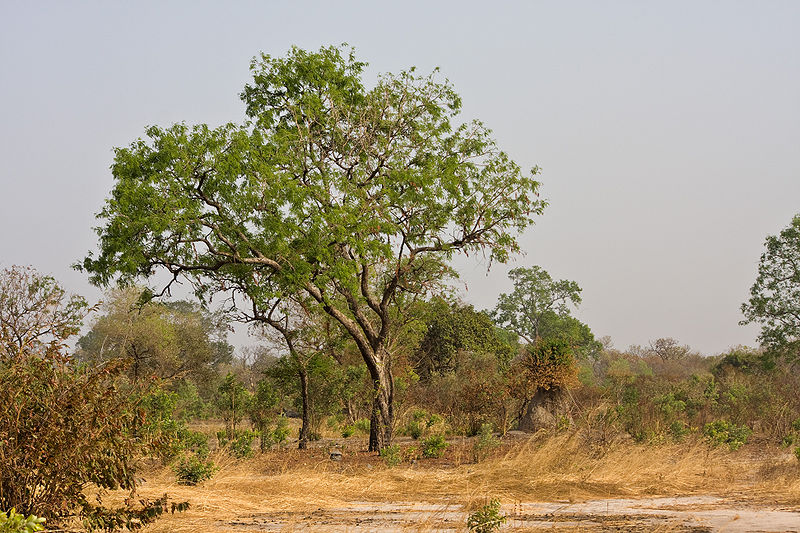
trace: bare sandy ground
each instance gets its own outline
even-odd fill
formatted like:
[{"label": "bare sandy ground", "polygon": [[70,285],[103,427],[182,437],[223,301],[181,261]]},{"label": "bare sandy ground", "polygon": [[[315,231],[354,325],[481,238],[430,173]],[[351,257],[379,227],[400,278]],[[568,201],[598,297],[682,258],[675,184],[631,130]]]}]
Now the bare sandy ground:
[{"label": "bare sandy ground", "polygon": [[[508,521],[502,530],[509,531],[547,530],[556,531],[609,531],[632,532],[666,531],[707,532],[800,532],[800,509],[742,502],[738,503],[715,496],[686,496],[682,497],[635,499],[603,499],[580,502],[518,503],[502,507]],[[378,503],[374,502],[355,502],[345,507],[335,508],[322,508],[309,512],[297,512],[285,511],[252,515],[228,521],[218,521],[215,526],[216,531],[341,531],[358,532],[465,531],[467,513],[461,506],[415,502]]]}]

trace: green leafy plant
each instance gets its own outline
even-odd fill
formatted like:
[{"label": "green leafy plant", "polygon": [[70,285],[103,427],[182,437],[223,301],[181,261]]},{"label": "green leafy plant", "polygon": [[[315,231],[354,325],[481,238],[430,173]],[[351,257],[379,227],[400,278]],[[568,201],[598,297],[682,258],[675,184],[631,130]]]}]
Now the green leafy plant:
[{"label": "green leafy plant", "polygon": [[491,533],[498,530],[507,520],[505,515],[501,514],[501,505],[499,499],[493,499],[469,515],[467,522],[467,527],[470,532],[481,533]]},{"label": "green leafy plant", "polygon": [[232,454],[237,458],[242,459],[250,457],[253,455],[253,443],[256,436],[255,432],[248,430],[238,430],[234,437],[230,442],[230,449]]},{"label": "green leafy plant", "polygon": [[475,462],[479,462],[487,457],[491,452],[493,450],[500,446],[500,441],[493,433],[493,428],[491,424],[486,423],[481,426],[473,444],[473,458]]},{"label": "green leafy plant", "polygon": [[182,457],[173,467],[179,483],[185,485],[195,485],[200,482],[211,478],[217,469],[213,461],[202,458],[193,454],[191,455]]},{"label": "green leafy plant", "polygon": [[44,530],[45,518],[38,517],[32,514],[26,517],[24,514],[20,514],[13,508],[7,512],[0,511],[0,533],[33,533]]},{"label": "green leafy plant", "polygon": [[402,461],[399,447],[395,445],[382,448],[379,453],[387,466],[392,467],[399,465]]},{"label": "green leafy plant", "polygon": [[442,435],[433,435],[423,440],[422,445],[422,456],[425,458],[439,458],[443,456],[448,444]]},{"label": "green leafy plant", "polygon": [[752,431],[749,427],[742,425],[741,426],[722,420],[716,420],[716,421],[706,424],[704,428],[704,433],[710,442],[715,445],[728,445],[731,450],[736,450],[746,443]]}]

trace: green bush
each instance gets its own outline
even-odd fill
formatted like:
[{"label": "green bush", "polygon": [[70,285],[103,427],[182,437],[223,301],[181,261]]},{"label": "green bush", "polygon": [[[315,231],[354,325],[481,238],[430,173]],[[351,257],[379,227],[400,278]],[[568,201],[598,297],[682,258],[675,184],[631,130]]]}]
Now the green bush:
[{"label": "green bush", "polygon": [[423,430],[422,426],[419,421],[415,420],[410,420],[406,427],[405,432],[415,440],[417,440],[422,436]]},{"label": "green bush", "polygon": [[470,532],[481,533],[491,533],[498,530],[506,521],[506,517],[500,513],[501,507],[499,500],[493,499],[469,515],[467,522],[467,527]]},{"label": "green bush", "polygon": [[500,440],[494,436],[492,424],[485,423],[481,427],[473,444],[473,458],[475,462],[479,462],[487,457],[492,450],[500,446]]},{"label": "green bush", "polygon": [[228,438],[228,434],[226,430],[220,430],[215,433],[217,439],[219,448],[225,448],[228,444],[229,440]]},{"label": "green bush", "polygon": [[800,460],[800,446],[796,446],[794,450],[794,453],[798,460]]},{"label": "green bush", "polygon": [[715,445],[727,444],[731,450],[736,450],[746,443],[752,431],[750,428],[744,425],[738,426],[724,420],[718,420],[713,422],[706,424],[704,428],[704,433],[710,442]]},{"label": "green bush", "polygon": [[18,513],[13,508],[7,512],[0,511],[0,533],[32,533],[44,530],[43,524],[47,520],[32,515],[26,516]]},{"label": "green bush", "polygon": [[359,419],[353,424],[357,432],[367,436],[370,432],[370,426],[371,424],[369,419]]},{"label": "green bush", "polygon": [[216,470],[216,467],[212,461],[203,459],[195,455],[191,455],[182,457],[179,462],[172,466],[180,484],[187,485],[195,485],[200,482],[211,478]]},{"label": "green bush", "polygon": [[384,448],[380,450],[379,454],[383,459],[387,466],[392,467],[397,466],[401,461],[400,449],[397,445],[393,445]]},{"label": "green bush", "polygon": [[184,429],[179,432],[179,437],[183,450],[191,451],[202,457],[207,457],[209,452],[208,435],[201,432],[186,429]]},{"label": "green bush", "polygon": [[422,456],[425,458],[439,458],[443,456],[448,444],[442,435],[433,435],[423,440],[422,447]]},{"label": "green bush", "polygon": [[230,449],[232,454],[237,458],[242,459],[250,457],[253,455],[253,443],[256,436],[255,432],[248,430],[240,430],[235,433],[234,439],[230,441]]},{"label": "green bush", "polygon": [[290,429],[288,423],[288,419],[284,416],[280,416],[277,422],[275,427],[272,432],[272,438],[273,442],[280,445],[285,442],[288,437],[290,433]]}]

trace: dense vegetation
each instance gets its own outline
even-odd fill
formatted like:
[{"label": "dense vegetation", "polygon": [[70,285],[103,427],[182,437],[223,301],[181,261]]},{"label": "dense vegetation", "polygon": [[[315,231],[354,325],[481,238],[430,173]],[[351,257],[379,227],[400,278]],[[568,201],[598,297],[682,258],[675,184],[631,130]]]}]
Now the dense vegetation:
[{"label": "dense vegetation", "polygon": [[[57,281],[28,267],[13,267],[0,274],[0,510],[46,517],[48,525],[80,520],[88,529],[134,529],[187,505],[135,498],[138,466],[145,457],[169,466],[181,484],[195,485],[215,475],[215,452],[243,459],[279,446],[305,448],[319,438],[361,439],[389,465],[441,457],[454,434],[474,437],[474,461],[482,461],[508,431],[574,431],[597,450],[620,437],[645,444],[699,440],[735,450],[749,442],[788,446],[800,457],[800,379],[796,370],[800,331],[800,216],[778,236],[769,237],[750,299],[742,308],[747,321],[762,324],[761,348],[738,347],[714,356],[698,354],[670,337],[620,351],[572,314],[582,300],[578,282],[554,279],[540,266],[511,270],[512,292],[500,296],[494,310],[476,310],[448,290],[449,260],[457,252],[483,252],[502,262],[518,249],[516,237],[543,209],[534,172],[527,176],[499,149],[481,123],[456,124],[461,101],[448,83],[408,72],[383,77],[372,90],[361,83],[364,64],[332,47],[311,53],[295,49],[285,58],[263,57],[253,63],[253,82],[244,88],[249,122],[242,126],[149,128],[148,139],[118,150],[114,166],[115,188],[101,215],[100,252],[81,263],[95,283],[109,287],[103,304],[90,308],[82,297],[67,295]],[[226,337],[233,321],[249,324],[255,345],[235,354]],[[197,302],[163,299],[177,279],[188,279],[199,298]],[[157,292],[138,284],[160,269],[170,272],[169,281]],[[131,491],[123,506],[103,503],[105,488]],[[475,524],[500,524],[494,502],[474,517]],[[191,430],[192,424],[211,419],[221,423],[215,434]],[[394,442],[398,434],[419,442],[402,450]],[[225,304],[212,313],[205,304],[217,294]],[[66,346],[84,324],[87,328],[72,351]]]}]

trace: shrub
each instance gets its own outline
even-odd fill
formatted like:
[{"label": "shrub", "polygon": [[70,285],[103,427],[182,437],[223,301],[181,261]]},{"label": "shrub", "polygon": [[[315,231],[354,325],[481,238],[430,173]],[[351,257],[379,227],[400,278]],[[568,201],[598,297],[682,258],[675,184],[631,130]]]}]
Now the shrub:
[{"label": "shrub", "polygon": [[219,448],[225,448],[229,442],[228,433],[226,430],[218,430],[215,435],[217,439]]},{"label": "shrub", "polygon": [[18,513],[12,508],[8,513],[0,511],[0,533],[32,533],[44,530],[43,524],[47,520],[32,515],[26,516]]},{"label": "shrub", "polygon": [[408,422],[405,432],[415,440],[418,440],[421,436],[423,432],[422,426],[418,420],[412,420]]},{"label": "shrub", "polygon": [[230,449],[232,454],[237,458],[242,459],[250,457],[253,455],[253,450],[252,446],[256,436],[255,432],[248,430],[238,430],[234,437],[230,442]]},{"label": "shrub", "polygon": [[348,438],[352,436],[355,432],[356,431],[354,426],[352,425],[346,425],[342,430],[341,434],[343,438]]},{"label": "shrub", "polygon": [[402,451],[402,457],[404,461],[411,462],[418,460],[421,456],[419,448],[415,446],[409,446]]},{"label": "shrub", "polygon": [[794,450],[794,455],[798,458],[796,459],[800,460],[800,446],[796,446]]},{"label": "shrub", "polygon": [[422,447],[422,456],[425,458],[439,458],[443,456],[448,444],[442,435],[433,435],[423,440]]},{"label": "shrub", "polygon": [[202,459],[196,455],[189,455],[188,457],[183,456],[177,464],[173,465],[173,470],[177,476],[179,484],[188,485],[195,485],[200,482],[211,478],[216,470],[216,467],[212,461]]},{"label": "shrub", "polygon": [[387,466],[392,467],[397,466],[401,461],[400,449],[397,445],[393,445],[384,448],[380,450],[379,454],[383,459]]},{"label": "shrub", "polygon": [[746,443],[749,436],[752,432],[750,428],[744,425],[739,426],[723,420],[719,420],[706,424],[704,428],[704,433],[711,443],[715,445],[727,444],[731,450],[736,450]]},{"label": "shrub", "polygon": [[370,433],[370,426],[371,424],[369,419],[359,419],[353,424],[357,432],[362,433],[360,434],[366,435]]},{"label": "shrub", "polygon": [[493,499],[469,515],[467,522],[467,527],[470,532],[481,533],[491,533],[498,530],[506,521],[506,517],[500,513],[501,507],[499,500]]},{"label": "shrub", "polygon": [[272,438],[273,442],[277,444],[281,444],[285,442],[289,435],[290,431],[287,418],[284,416],[279,417],[275,427],[272,432]]},{"label": "shrub", "polygon": [[500,440],[494,436],[492,430],[493,428],[491,424],[485,423],[481,427],[473,444],[473,457],[475,462],[479,462],[487,457],[489,453],[500,445]]},{"label": "shrub", "polygon": [[149,445],[137,431],[145,421],[143,411],[133,404],[131,396],[118,390],[116,383],[125,366],[120,361],[111,362],[97,368],[79,367],[55,347],[32,354],[7,365],[0,365],[0,466],[0,509],[16,508],[23,514],[38,513],[57,523],[69,517],[80,517],[90,528],[99,523],[106,524],[109,531],[119,527],[139,527],[156,519],[166,509],[166,498],[113,508],[103,507],[86,496],[85,487],[94,485],[101,489],[122,489],[136,491],[136,479],[133,463],[136,456],[149,450]]}]

